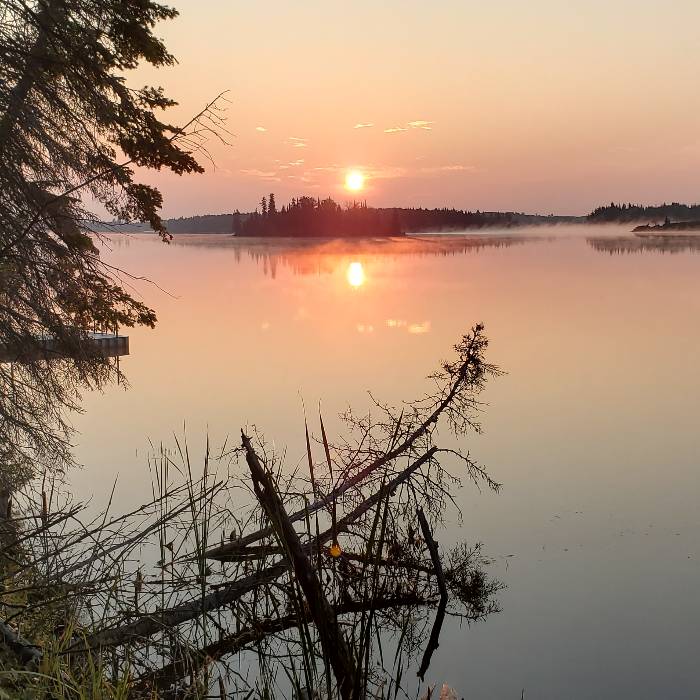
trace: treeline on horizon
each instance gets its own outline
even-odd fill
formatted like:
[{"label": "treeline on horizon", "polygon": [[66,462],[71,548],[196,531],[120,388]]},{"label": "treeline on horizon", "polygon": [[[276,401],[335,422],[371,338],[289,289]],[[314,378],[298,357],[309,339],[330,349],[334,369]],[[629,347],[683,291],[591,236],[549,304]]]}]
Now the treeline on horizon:
[{"label": "treeline on horizon", "polygon": [[676,221],[695,221],[700,220],[700,204],[689,205],[675,202],[674,203],[648,206],[625,203],[617,204],[611,201],[611,205],[598,207],[586,217],[589,222],[597,223],[656,222],[667,220]]},{"label": "treeline on horizon", "polygon": [[273,193],[262,199],[260,208],[251,214],[235,214],[233,221],[233,233],[238,236],[263,237],[322,237],[326,236],[353,237],[399,236],[409,233],[436,231],[451,231],[492,227],[507,227],[549,220],[553,217],[543,217],[512,212],[475,212],[449,208],[426,209],[422,208],[369,208],[365,202],[354,202],[343,207],[330,198],[322,199],[305,196],[292,199],[288,205],[277,208],[275,197]]},{"label": "treeline on horizon", "polygon": [[[597,208],[584,217],[529,214],[514,212],[487,212],[462,210],[453,208],[375,208],[356,202],[343,207],[329,198],[324,200],[308,197],[296,198],[278,210],[273,195],[264,198],[265,204],[251,213],[208,214],[164,220],[168,231],[174,234],[234,234],[242,236],[296,236],[303,237],[326,236],[350,237],[400,235],[408,233],[455,231],[495,227],[509,227],[529,225],[571,223],[620,223],[677,221],[700,221],[700,204],[667,203],[649,206],[626,203],[612,203]],[[110,222],[102,225],[101,230],[121,232],[151,232],[148,224]]]},{"label": "treeline on horizon", "polygon": [[[169,219],[163,221],[169,233],[174,234],[223,234],[231,232],[235,218],[242,215],[238,213],[209,214]],[[141,233],[148,233],[152,231],[151,227],[145,223],[132,223],[108,222],[101,225],[98,229],[108,232]]]},{"label": "treeline on horizon", "polygon": [[[305,196],[292,199],[290,203],[277,209],[274,193],[263,199],[256,211],[248,213],[209,214],[169,219],[164,222],[170,234],[231,234],[255,237],[276,236],[283,237],[364,237],[398,236],[409,233],[472,230],[493,227],[510,227],[545,224],[578,223],[647,223],[700,221],[700,204],[667,203],[648,206],[630,203],[614,203],[598,207],[586,216],[567,216],[528,214],[516,212],[488,212],[463,210],[454,208],[407,208],[395,207],[381,208],[369,207],[366,202],[355,202],[342,206],[330,198],[322,199]],[[152,229],[146,224],[110,222],[103,230],[129,232],[148,232]]]}]

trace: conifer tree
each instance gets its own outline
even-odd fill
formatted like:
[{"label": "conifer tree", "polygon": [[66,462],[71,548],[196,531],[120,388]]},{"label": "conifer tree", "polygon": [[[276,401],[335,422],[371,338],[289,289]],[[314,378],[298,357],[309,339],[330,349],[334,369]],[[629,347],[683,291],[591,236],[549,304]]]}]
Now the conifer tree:
[{"label": "conifer tree", "polygon": [[[81,389],[98,386],[115,376],[115,367],[97,353],[88,333],[90,329],[155,324],[155,312],[131,296],[103,262],[88,225],[95,218],[82,203],[92,198],[115,218],[147,222],[164,238],[168,237],[158,212],[163,199],[157,189],[135,181],[136,167],[169,169],[178,174],[202,172],[193,154],[206,127],[201,121],[184,130],[163,122],[155,112],[175,104],[159,87],[130,88],[123,75],[143,61],[156,66],[169,66],[175,60],[152,31],[158,21],[176,17],[176,11],[152,0],[2,0],[0,28],[0,307],[0,349],[15,362],[0,364],[0,464],[30,464],[37,468],[71,462],[68,438],[71,430],[64,409],[79,408]],[[41,362],[34,361],[38,355],[47,355],[45,336],[52,337],[51,355]]]}]

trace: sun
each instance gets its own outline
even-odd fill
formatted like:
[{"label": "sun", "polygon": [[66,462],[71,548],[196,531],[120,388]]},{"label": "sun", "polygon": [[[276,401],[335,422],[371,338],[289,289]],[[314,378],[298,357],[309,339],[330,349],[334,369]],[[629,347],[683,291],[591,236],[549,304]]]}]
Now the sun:
[{"label": "sun", "polygon": [[353,170],[346,173],[345,183],[345,187],[349,190],[355,192],[362,190],[364,186],[365,178],[361,172],[357,170]]}]

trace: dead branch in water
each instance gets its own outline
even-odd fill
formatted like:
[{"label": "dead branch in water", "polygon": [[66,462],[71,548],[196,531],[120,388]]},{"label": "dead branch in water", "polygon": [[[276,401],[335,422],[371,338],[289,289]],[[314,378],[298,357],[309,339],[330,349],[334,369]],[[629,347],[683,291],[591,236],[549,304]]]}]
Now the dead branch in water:
[{"label": "dead branch in water", "polygon": [[[483,326],[477,325],[456,348],[459,354],[459,362],[443,364],[443,373],[433,377],[448,378],[450,383],[438,392],[426,415],[422,415],[417,425],[411,427],[407,421],[406,427],[401,427],[401,418],[392,422],[395,429],[389,450],[383,453],[345,479],[325,496],[316,500],[306,508],[297,511],[289,516],[290,522],[296,522],[319,510],[330,505],[346,492],[361,483],[385,465],[410,452],[421,438],[429,437],[433,428],[444,413],[455,431],[477,426],[470,415],[476,404],[475,395],[481,390],[486,376],[496,374],[499,370],[483,361],[483,353],[488,341],[483,334]],[[206,552],[208,557],[218,559],[229,553],[240,553],[244,547],[271,535],[273,529],[268,526]],[[477,476],[486,481],[490,487],[497,489],[499,485],[482,470]],[[394,445],[400,428],[408,431],[399,444]],[[346,474],[351,470],[345,469]]]},{"label": "dead branch in water", "polygon": [[[122,645],[138,640],[142,641],[159,632],[180,625],[208,612],[222,608],[236,601],[246,594],[276,580],[289,569],[289,561],[282,561],[241,579],[223,585],[202,599],[195,600],[170,609],[151,612],[121,627],[106,629],[77,642],[71,650],[75,651],[84,649]],[[402,473],[337,522],[337,532],[344,532],[363,515],[373,508],[402,483],[408,480],[415,471],[432,457],[437,448],[432,448],[428,453],[405,469]],[[305,549],[307,554],[313,547],[321,547],[331,541],[333,534],[332,529],[328,529],[319,535],[314,543],[307,545]]]},{"label": "dead branch in water", "polygon": [[[26,523],[11,539],[20,547],[42,543],[31,557],[19,560],[14,591],[40,592],[57,607],[56,618],[81,621],[61,643],[59,655],[97,659],[122,675],[134,678],[133,694],[166,691],[174,697],[207,693],[233,658],[263,684],[276,684],[274,669],[282,669],[297,696],[324,690],[327,697],[359,698],[382,686],[381,672],[396,678],[397,669],[388,672],[375,648],[378,640],[397,634],[400,654],[418,655],[435,606],[440,620],[449,612],[476,621],[497,609],[492,597],[499,588],[481,570],[486,563],[478,547],[457,546],[442,560],[427,522],[441,523],[453,500],[450,489],[459,481],[446,470],[447,460],[463,467],[467,477],[497,489],[497,484],[467,455],[435,445],[437,426],[446,424],[458,437],[470,429],[477,430],[478,394],[494,368],[484,362],[485,337],[479,325],[457,345],[458,358],[432,377],[436,388],[426,398],[394,409],[376,402],[371,417],[344,416],[350,433],[334,443],[321,424],[321,459],[315,462],[308,426],[303,437],[303,454],[311,480],[291,472],[257,434],[252,439],[243,434],[243,450],[222,451],[223,476],[212,469],[208,449],[202,478],[194,478],[186,443],[161,457],[154,475],[158,492],[149,505],[118,517],[100,516],[83,526],[73,510],[51,507],[50,498],[29,505]],[[436,648],[440,624],[436,618],[421,671]],[[247,474],[232,475],[232,464],[244,456]],[[283,695],[289,690],[265,685],[260,694]],[[11,613],[21,619],[31,610],[23,604]],[[246,694],[258,686],[238,677]],[[173,474],[183,475],[185,485],[173,486]],[[419,528],[409,516],[419,511]],[[332,689],[330,668],[338,683]]]},{"label": "dead branch in water", "polygon": [[[286,558],[292,567],[296,580],[304,594],[311,618],[317,629],[324,655],[328,658],[336,678],[341,696],[344,700],[350,700],[353,694],[354,664],[345,640],[338,626],[335,614],[325,595],[317,575],[285,510],[282,502],[270,477],[264,469],[247,436],[242,433],[242,441],[257,498],[271,523],[277,538],[284,550]],[[335,537],[336,532],[334,527],[332,536]]]}]

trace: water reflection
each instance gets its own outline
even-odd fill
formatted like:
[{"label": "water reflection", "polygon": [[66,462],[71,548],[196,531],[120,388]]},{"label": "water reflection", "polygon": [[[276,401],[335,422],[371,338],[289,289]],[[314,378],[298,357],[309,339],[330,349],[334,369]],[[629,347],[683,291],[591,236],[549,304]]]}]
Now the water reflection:
[{"label": "water reflection", "polygon": [[361,262],[354,261],[349,264],[346,274],[347,280],[351,287],[358,288],[364,284],[366,279],[364,269]]},{"label": "water reflection", "polygon": [[265,275],[275,279],[280,266],[290,269],[295,275],[309,275],[332,274],[339,268],[346,270],[346,279],[351,286],[360,287],[365,283],[367,271],[366,260],[378,257],[396,259],[411,257],[439,256],[448,257],[495,248],[504,248],[549,239],[542,236],[521,233],[515,234],[429,235],[394,238],[348,240],[338,239],[280,239],[246,238],[211,235],[177,235],[172,244],[176,246],[192,246],[230,250],[238,263],[246,256],[254,261],[262,268]]},{"label": "water reflection", "polygon": [[[470,321],[485,320],[491,341],[488,358],[508,372],[488,387],[482,433],[468,446],[506,486],[498,498],[466,488],[456,492],[464,524],[450,523],[440,542],[441,550],[464,538],[486,542],[497,563],[494,573],[510,586],[502,594],[504,613],[468,631],[448,615],[426,679],[466,689],[473,700],[519,697],[567,698],[668,697],[691,697],[698,685],[697,656],[696,592],[700,586],[698,433],[700,276],[695,246],[671,255],[659,255],[659,245],[631,237],[628,230],[581,226],[549,230],[556,238],[542,239],[523,231],[504,236],[440,236],[401,241],[248,241],[219,236],[179,236],[167,247],[152,236],[133,236],[111,246],[110,264],[154,279],[169,295],[143,283],[139,289],[159,313],[157,329],[132,332],[132,354],[123,361],[132,388],[86,396],[86,413],[76,419],[81,437],[79,460],[86,465],[77,486],[81,499],[104,492],[106,480],[120,472],[119,504],[137,507],[150,483],[141,455],[150,440],[163,440],[185,421],[192,441],[208,432],[218,444],[248,420],[273,437],[279,451],[298,444],[304,424],[300,399],[309,407],[321,400],[328,434],[339,435],[337,415],[348,407],[366,409],[368,388],[394,405],[424,392],[426,376]],[[349,264],[361,261],[367,282],[358,290],[350,290],[346,276]],[[306,450],[291,448],[289,465],[306,465]],[[639,255],[610,255],[629,250],[631,240]],[[493,674],[494,658],[504,673]]]},{"label": "water reflection", "polygon": [[700,251],[700,236],[694,235],[680,236],[644,236],[590,237],[586,239],[588,244],[597,251],[612,254],[625,254],[653,252],[674,254]]}]

